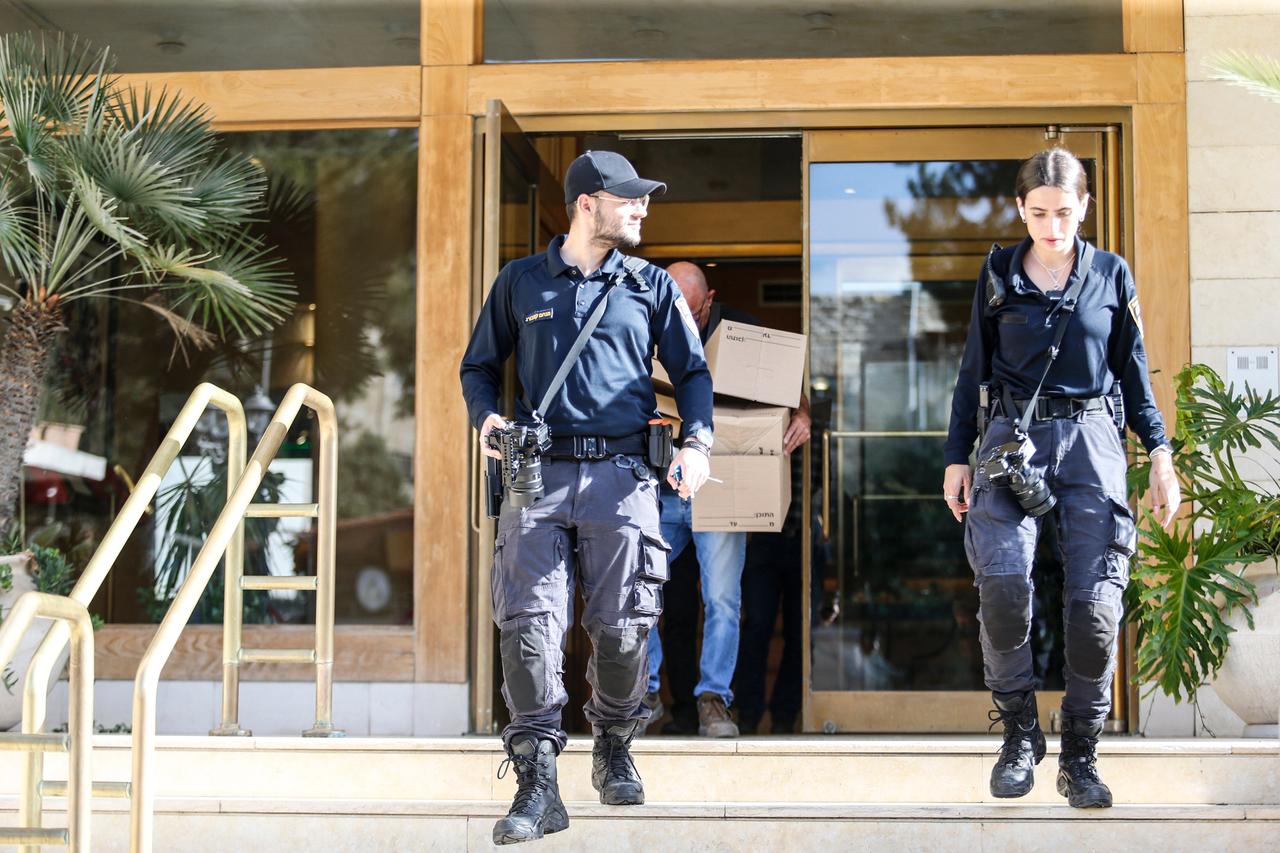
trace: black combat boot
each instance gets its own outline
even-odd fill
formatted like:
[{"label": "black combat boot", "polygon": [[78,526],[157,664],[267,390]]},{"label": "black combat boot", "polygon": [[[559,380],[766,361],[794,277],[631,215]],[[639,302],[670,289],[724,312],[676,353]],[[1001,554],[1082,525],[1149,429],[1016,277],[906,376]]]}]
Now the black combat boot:
[{"label": "black combat boot", "polygon": [[1064,716],[1057,790],[1068,799],[1069,805],[1076,808],[1109,808],[1113,803],[1111,791],[1098,775],[1096,767],[1098,738],[1103,724]]},{"label": "black combat boot", "polygon": [[509,766],[515,766],[518,786],[509,814],[495,824],[492,835],[494,845],[512,844],[541,838],[545,834],[558,832],[568,827],[569,819],[558,789],[555,744],[549,740],[539,740],[533,734],[514,738],[510,745],[509,756],[500,767],[498,775],[501,779]]},{"label": "black combat boot", "polygon": [[593,786],[600,794],[600,802],[607,805],[640,805],[645,801],[643,784],[629,752],[629,746],[635,734],[639,724],[634,720],[624,724],[614,724],[603,729],[594,726],[593,764],[592,777]]},{"label": "black combat boot", "polygon": [[992,796],[999,798],[1014,798],[1024,796],[1030,792],[1034,784],[1034,766],[1042,760],[1046,751],[1046,741],[1039,723],[1034,690],[1017,693],[992,693],[996,708],[988,714],[993,724],[1004,723],[1003,744],[991,774],[990,789]]}]

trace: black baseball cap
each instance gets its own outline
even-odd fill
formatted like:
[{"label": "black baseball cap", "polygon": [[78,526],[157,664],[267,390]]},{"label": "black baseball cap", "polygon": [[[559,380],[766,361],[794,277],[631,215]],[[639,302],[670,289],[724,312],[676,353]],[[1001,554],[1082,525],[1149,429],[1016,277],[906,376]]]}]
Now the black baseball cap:
[{"label": "black baseball cap", "polygon": [[580,194],[591,195],[601,190],[622,198],[638,198],[648,195],[660,195],[666,192],[666,185],[661,182],[640,178],[631,163],[619,153],[608,151],[587,151],[572,162],[565,176],[565,204],[574,203]]}]

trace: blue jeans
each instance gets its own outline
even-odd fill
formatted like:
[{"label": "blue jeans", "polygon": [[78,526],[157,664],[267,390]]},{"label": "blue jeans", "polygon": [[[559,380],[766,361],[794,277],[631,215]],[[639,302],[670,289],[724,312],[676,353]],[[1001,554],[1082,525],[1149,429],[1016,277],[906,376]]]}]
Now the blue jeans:
[{"label": "blue jeans", "polygon": [[[692,532],[692,504],[665,488],[661,494],[661,529],[663,537],[671,546],[670,559],[674,560],[692,540],[696,548],[700,569],[702,598],[705,609],[699,679],[693,694],[714,693],[724,698],[727,706],[732,700],[731,683],[737,661],[742,593],[741,582],[745,560],[747,537],[746,532]],[[663,656],[659,631],[650,630],[648,642],[649,692],[656,692],[660,686],[659,672]]]}]

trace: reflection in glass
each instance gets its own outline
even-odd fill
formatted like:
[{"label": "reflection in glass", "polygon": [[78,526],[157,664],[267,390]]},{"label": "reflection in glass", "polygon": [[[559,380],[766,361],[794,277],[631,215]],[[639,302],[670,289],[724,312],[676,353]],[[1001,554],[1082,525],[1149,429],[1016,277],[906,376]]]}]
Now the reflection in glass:
[{"label": "reflection in glass", "polygon": [[[267,338],[222,340],[207,348],[175,352],[151,312],[139,306],[112,302],[71,313],[66,347],[53,373],[42,422],[70,424],[80,429],[74,449],[105,458],[109,475],[102,481],[62,475],[50,486],[47,473],[28,470],[24,497],[28,531],[44,525],[67,552],[91,553],[196,383],[207,380],[239,395],[257,432],[294,382],[308,382],[335,400],[340,422],[337,555],[338,622],[412,623],[412,485],[415,304],[416,129],[353,130],[227,134],[223,143],[262,162],[270,182],[270,216],[259,226],[291,274],[299,296],[293,316]],[[209,410],[165,478],[154,504],[111,574],[101,608],[113,622],[154,621],[162,616],[224,502],[226,425],[220,413]],[[311,519],[250,519],[246,524],[246,573],[281,575],[314,573]],[[296,419],[257,499],[261,501],[310,502],[315,499],[316,444],[308,415]],[[311,618],[313,594],[274,591],[245,593],[246,622],[308,622]],[[193,619],[204,622],[221,621],[222,594],[220,572]]]},{"label": "reflection in glass", "polygon": [[27,0],[0,5],[0,26],[6,32],[57,30],[74,33],[114,49],[120,72],[145,72],[418,65],[420,0],[198,0],[145,0],[139,2],[112,0]]},{"label": "reflection in glass", "polygon": [[[982,690],[983,682],[976,616],[978,599],[964,554],[963,531],[941,501],[942,453],[958,363],[963,352],[977,273],[993,241],[1010,246],[1025,236],[1012,196],[1019,160],[974,160],[949,162],[815,163],[809,171],[811,371],[814,402],[831,404],[829,525],[830,561],[824,587],[829,618],[814,623],[812,672],[814,690]],[[1049,549],[1051,534],[1042,544],[1046,559],[1038,560],[1035,653],[1044,688],[1060,685],[1061,605],[1051,600],[1062,583]],[[1091,217],[1083,233],[1094,232]]]},{"label": "reflection in glass", "polygon": [[902,56],[992,56],[1020,54],[1122,53],[1122,0],[1021,0],[1017,3],[977,4],[963,0],[829,0],[821,4],[799,4],[785,0],[649,0],[644,5],[614,0],[484,0],[484,58],[486,62],[633,59],[677,59]]}]

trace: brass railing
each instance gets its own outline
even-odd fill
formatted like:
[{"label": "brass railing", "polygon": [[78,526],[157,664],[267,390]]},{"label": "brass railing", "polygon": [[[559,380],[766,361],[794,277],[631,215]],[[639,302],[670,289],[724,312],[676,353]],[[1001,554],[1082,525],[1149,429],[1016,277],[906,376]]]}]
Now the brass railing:
[{"label": "brass railing", "polygon": [[35,708],[29,701],[24,703],[22,733],[0,734],[0,749],[26,751],[28,755],[42,757],[46,751],[68,752],[68,777],[65,785],[59,785],[58,792],[68,797],[66,830],[42,827],[41,794],[43,780],[27,778],[21,798],[22,827],[0,829],[0,843],[23,845],[27,849],[37,849],[42,845],[64,845],[80,853],[90,852],[91,797],[93,788],[91,776],[94,662],[93,627],[85,604],[68,597],[30,591],[20,596],[0,627],[0,668],[8,666],[22,637],[36,618],[52,619],[70,635],[72,649],[69,678],[69,721],[67,735],[41,733],[30,717]]},{"label": "brass railing", "polygon": [[[142,516],[146,512],[162,481],[207,408],[212,405],[225,413],[228,428],[227,463],[228,497],[232,492],[246,461],[247,425],[242,405],[236,396],[209,383],[202,383],[193,390],[69,595],[71,599],[86,607],[97,593]],[[57,622],[51,628],[33,656],[27,669],[24,696],[23,733],[34,734],[41,733],[46,721],[49,683],[70,634],[64,622]],[[20,826],[28,828],[39,827],[43,793],[50,793],[54,786],[43,780],[43,752],[28,753],[24,769],[23,792],[19,809]],[[243,572],[243,523],[234,529],[227,557],[227,572]],[[94,787],[96,796],[129,796],[129,784],[103,783]],[[37,853],[38,845],[24,846],[24,853]]]},{"label": "brass railing", "polygon": [[[317,666],[315,726],[303,732],[303,737],[333,737],[345,734],[332,726],[332,688],[337,439],[336,415],[330,399],[305,385],[293,385],[281,404],[259,447],[266,445],[274,427],[278,434],[267,461],[275,455],[294,417],[304,403],[314,410],[319,424],[319,473],[315,504],[250,503],[244,515],[248,517],[317,517],[316,575],[312,576],[243,576],[243,560],[226,567],[224,602],[222,724],[209,733],[215,735],[248,736],[251,732],[241,728],[238,721],[240,664],[252,662],[313,663]],[[313,649],[244,649],[243,644],[243,592],[247,590],[292,590],[316,592],[316,641]]]},{"label": "brass railing", "polygon": [[[239,733],[238,708],[239,663],[253,661],[315,662],[316,670],[316,724],[304,734],[314,736],[338,736],[343,733],[333,726],[332,711],[335,533],[337,458],[337,422],[332,400],[309,386],[297,383],[287,392],[240,477],[140,662],[133,695],[132,748],[131,852],[150,853],[154,839],[154,786],[153,767],[157,695],[160,675],[184,627],[198,603],[220,559],[241,535],[244,516],[293,514],[317,517],[316,575],[314,582],[300,577],[297,585],[283,586],[285,578],[264,583],[244,578],[242,566],[226,568],[227,607],[224,616],[224,659],[223,724],[217,732]],[[241,592],[247,588],[304,588],[316,590],[316,640],[314,650],[246,650],[241,647]],[[317,503],[297,505],[261,505],[253,503],[259,487],[292,422],[304,405],[316,412],[320,445]]]}]

